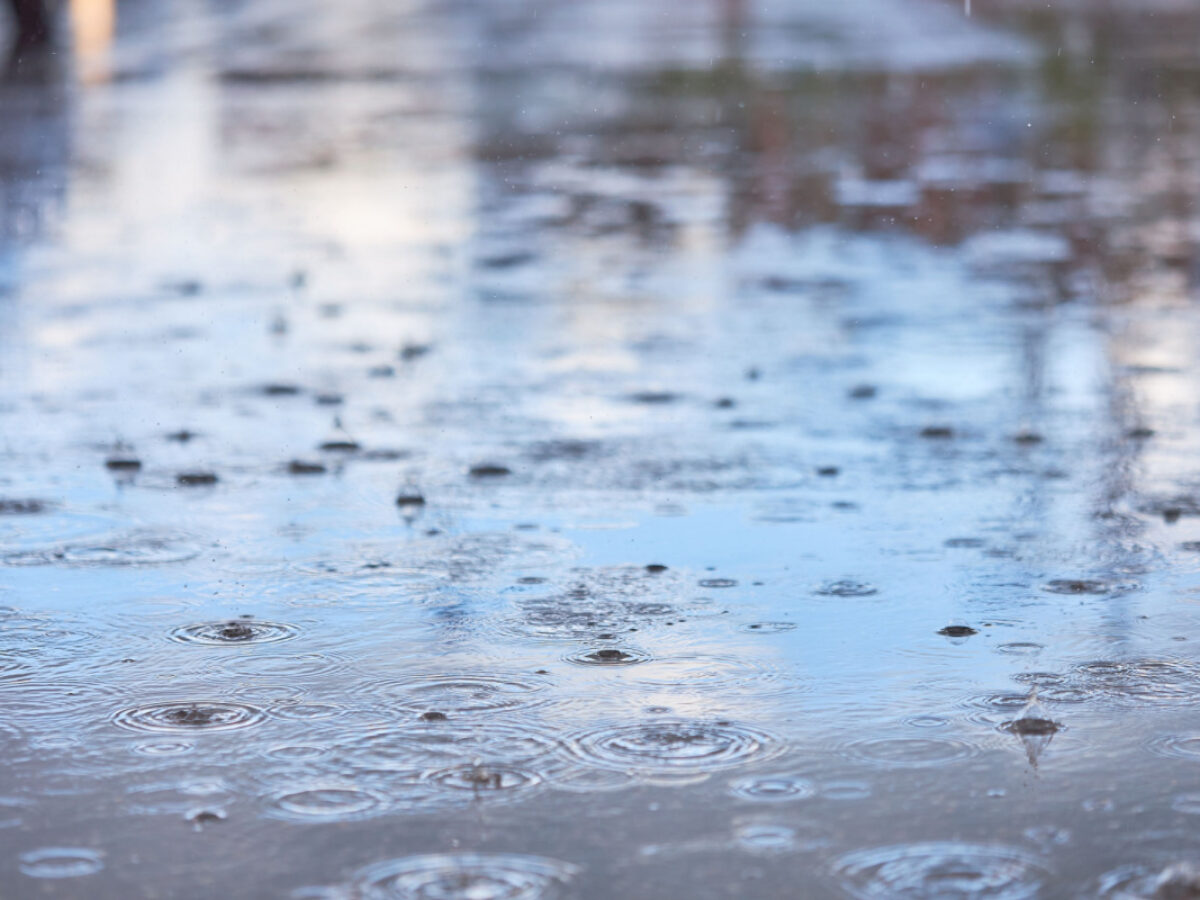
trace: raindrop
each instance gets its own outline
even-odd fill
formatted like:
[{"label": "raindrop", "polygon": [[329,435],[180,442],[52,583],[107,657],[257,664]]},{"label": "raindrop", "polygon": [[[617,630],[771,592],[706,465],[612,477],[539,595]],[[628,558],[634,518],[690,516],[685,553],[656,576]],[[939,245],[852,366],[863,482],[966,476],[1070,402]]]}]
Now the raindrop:
[{"label": "raindrop", "polygon": [[602,648],[591,648],[574,651],[563,657],[566,661],[580,665],[595,666],[627,666],[645,662],[654,658],[645,651],[630,647],[604,647]]},{"label": "raindrop", "polygon": [[173,640],[184,643],[194,643],[210,645],[265,643],[287,640],[295,637],[298,631],[294,626],[251,619],[237,619],[218,622],[202,623],[182,626],[171,631],[170,636]]},{"label": "raindrop", "polygon": [[181,486],[209,486],[214,485],[219,481],[218,477],[215,473],[203,471],[177,473],[176,483]]},{"label": "raindrop", "polygon": [[1047,582],[1042,589],[1051,593],[1071,595],[1085,594],[1098,595],[1109,593],[1111,587],[1107,582],[1096,580],[1070,579],[1057,579]]},{"label": "raindrop", "polygon": [[168,732],[183,731],[224,731],[253,726],[263,721],[266,715],[263,711],[247,704],[219,701],[170,701],[119,710],[112,718],[114,724],[131,730]]},{"label": "raindrop", "polygon": [[964,625],[949,625],[936,632],[940,635],[952,638],[964,638],[969,637],[978,633],[977,629]]}]

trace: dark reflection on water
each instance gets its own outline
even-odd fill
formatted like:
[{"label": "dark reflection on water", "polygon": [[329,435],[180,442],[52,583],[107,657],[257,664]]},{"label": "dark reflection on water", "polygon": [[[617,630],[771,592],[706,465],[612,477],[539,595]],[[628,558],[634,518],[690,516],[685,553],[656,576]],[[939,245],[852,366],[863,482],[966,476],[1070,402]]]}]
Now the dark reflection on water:
[{"label": "dark reflection on water", "polygon": [[1199,521],[1196,313],[1200,12],[1182,0],[1062,4],[920,0],[479,3],[73,0],[60,11],[74,38],[53,54],[22,53],[0,76],[0,841],[0,895],[461,898],[644,897],[1195,897],[1200,660],[1195,648]]}]

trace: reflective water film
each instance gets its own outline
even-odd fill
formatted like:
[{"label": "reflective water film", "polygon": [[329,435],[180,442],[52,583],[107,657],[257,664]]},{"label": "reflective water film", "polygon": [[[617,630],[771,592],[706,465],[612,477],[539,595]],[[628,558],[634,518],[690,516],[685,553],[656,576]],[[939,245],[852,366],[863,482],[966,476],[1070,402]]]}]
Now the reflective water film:
[{"label": "reflective water film", "polygon": [[71,0],[51,5],[46,34],[13,28],[1,4],[0,197],[0,897],[513,900],[848,898],[1200,898],[1200,148],[1200,7],[1189,0],[694,0],[388,0]]}]

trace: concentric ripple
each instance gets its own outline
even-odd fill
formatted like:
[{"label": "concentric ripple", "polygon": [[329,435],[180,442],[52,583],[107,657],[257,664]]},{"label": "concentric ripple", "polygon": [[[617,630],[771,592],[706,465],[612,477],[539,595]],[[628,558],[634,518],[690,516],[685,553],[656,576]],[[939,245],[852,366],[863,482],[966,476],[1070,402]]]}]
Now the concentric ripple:
[{"label": "concentric ripple", "polygon": [[729,793],[741,799],[756,802],[785,802],[806,799],[815,795],[815,785],[806,778],[783,774],[745,777],[732,781],[729,786]]},{"label": "concentric ripple", "polygon": [[508,765],[491,765],[474,763],[431,772],[426,776],[430,782],[444,788],[471,793],[477,796],[505,795],[529,790],[541,784],[543,779],[534,772]]},{"label": "concentric ripple", "polygon": [[1093,595],[1100,595],[1109,593],[1114,587],[1105,581],[1089,579],[1055,579],[1046,583],[1043,588],[1046,592],[1059,594],[1072,595],[1086,594]]},{"label": "concentric ripple", "polygon": [[526,723],[514,724],[492,721],[465,724],[451,720],[416,724],[409,727],[369,733],[349,741],[338,748],[338,755],[344,764],[359,769],[382,771],[406,771],[450,768],[486,759],[494,765],[524,765],[546,757],[560,749],[560,742]]},{"label": "concentric ripple", "polygon": [[780,749],[779,741],[772,736],[746,726],[727,721],[709,722],[682,720],[663,720],[594,730],[580,735],[572,742],[571,749],[586,763],[597,766],[634,771],[644,775],[703,774],[770,757]]},{"label": "concentric ripple", "polygon": [[365,690],[375,696],[382,697],[398,707],[416,712],[439,712],[451,715],[489,712],[529,707],[543,699],[537,695],[549,685],[546,681],[525,676],[467,675],[428,675],[414,676],[392,681],[377,682],[367,685]]},{"label": "concentric ripple", "polygon": [[850,759],[886,768],[917,768],[943,765],[972,757],[979,751],[974,745],[960,740],[924,738],[881,738],[853,742],[844,746],[841,751]]},{"label": "concentric ripple", "polygon": [[1135,659],[1124,661],[1093,661],[1076,666],[1071,672],[1071,681],[1081,689],[1115,703],[1126,705],[1170,705],[1200,702],[1200,666],[1188,660],[1168,659]]},{"label": "concentric ripple", "polygon": [[85,848],[40,848],[20,855],[20,871],[26,875],[35,878],[56,879],[79,877],[94,874],[102,870],[104,866],[102,853]]},{"label": "concentric ripple", "polygon": [[768,676],[769,672],[750,660],[728,657],[698,655],[661,658],[640,667],[637,673],[637,681],[642,684],[657,687],[702,688],[718,688],[728,686],[744,686]]},{"label": "concentric ripple", "polygon": [[1196,761],[1200,761],[1200,734],[1192,734],[1188,735],[1160,735],[1147,742],[1148,748],[1153,752],[1162,756]]},{"label": "concentric ripple", "polygon": [[267,798],[265,813],[269,816],[296,822],[337,821],[347,821],[365,818],[383,812],[387,805],[386,799],[380,795],[348,785],[313,785],[279,792]]},{"label": "concentric ripple", "polygon": [[355,881],[356,895],[368,900],[530,900],[552,900],[563,895],[566,886],[579,870],[576,866],[548,858],[510,854],[433,854],[403,858],[378,864],[361,871]]},{"label": "concentric ripple", "polygon": [[1200,894],[1200,869],[1188,862],[1180,862],[1159,870],[1143,865],[1127,865],[1118,868],[1100,877],[1097,897],[1117,900],[1185,900]]},{"label": "concentric ripple", "polygon": [[298,630],[294,626],[252,619],[234,619],[225,621],[193,624],[179,627],[170,632],[171,639],[183,643],[191,643],[207,645],[219,645],[265,643],[287,640],[297,636]]},{"label": "concentric ripple", "polygon": [[796,623],[781,621],[764,621],[750,623],[743,625],[740,630],[753,634],[778,634],[793,630],[797,627]]},{"label": "concentric ripple", "polygon": [[879,590],[870,583],[853,580],[835,580],[822,583],[815,589],[815,593],[824,596],[849,597],[864,597],[876,594]]},{"label": "concentric ripple", "polygon": [[1036,857],[1019,849],[1006,846],[949,842],[934,842],[885,847],[855,852],[842,857],[835,863],[835,873],[843,887],[853,896],[860,898],[898,900],[902,898],[952,900],[971,900],[976,897],[991,900],[1020,900],[1038,896],[1048,873]]},{"label": "concentric ripple", "polygon": [[111,718],[114,724],[134,731],[167,732],[225,731],[248,727],[258,724],[266,718],[265,712],[247,704],[222,701],[172,701],[155,704],[149,704],[120,710]]},{"label": "concentric ripple", "polygon": [[220,663],[213,670],[222,673],[261,678],[283,678],[287,679],[314,678],[326,675],[344,668],[346,664],[341,660],[330,655],[322,653],[309,653],[305,654],[290,654],[248,656]]},{"label": "concentric ripple", "polygon": [[0,681],[0,706],[6,720],[17,722],[38,720],[47,724],[56,723],[77,723],[82,717],[90,717],[96,708],[110,702],[113,689],[110,685],[63,682],[44,682]]},{"label": "concentric ripple", "polygon": [[784,825],[761,823],[745,825],[735,830],[735,839],[742,848],[752,853],[767,854],[774,854],[787,852],[796,848],[796,831]]},{"label": "concentric ripple", "polygon": [[564,656],[565,661],[579,665],[592,666],[628,666],[653,660],[652,654],[635,647],[614,647],[586,648],[573,651]]},{"label": "concentric ripple", "polygon": [[91,543],[65,544],[48,548],[16,552],[3,557],[4,564],[16,566],[63,565],[72,566],[146,566],[182,562],[195,558],[200,552],[200,546],[184,536],[147,533],[137,533],[114,537],[103,542]]},{"label": "concentric ripple", "polygon": [[1029,694],[1016,692],[996,691],[967,698],[962,704],[968,709],[968,719],[977,724],[995,727],[1003,722],[1016,719],[1029,702]]}]

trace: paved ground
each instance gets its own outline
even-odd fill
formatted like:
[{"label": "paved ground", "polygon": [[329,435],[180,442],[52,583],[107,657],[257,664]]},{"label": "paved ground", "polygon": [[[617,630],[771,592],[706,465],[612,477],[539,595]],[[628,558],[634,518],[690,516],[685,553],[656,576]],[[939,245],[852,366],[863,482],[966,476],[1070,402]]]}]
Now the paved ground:
[{"label": "paved ground", "polygon": [[1196,334],[1200,14],[1188,4],[1045,4],[921,0],[445,3],[75,0],[58,53],[11,59],[0,87],[0,771],[0,897],[819,897],[1175,897],[1195,894],[1200,744],[1195,594],[1200,545]]}]

